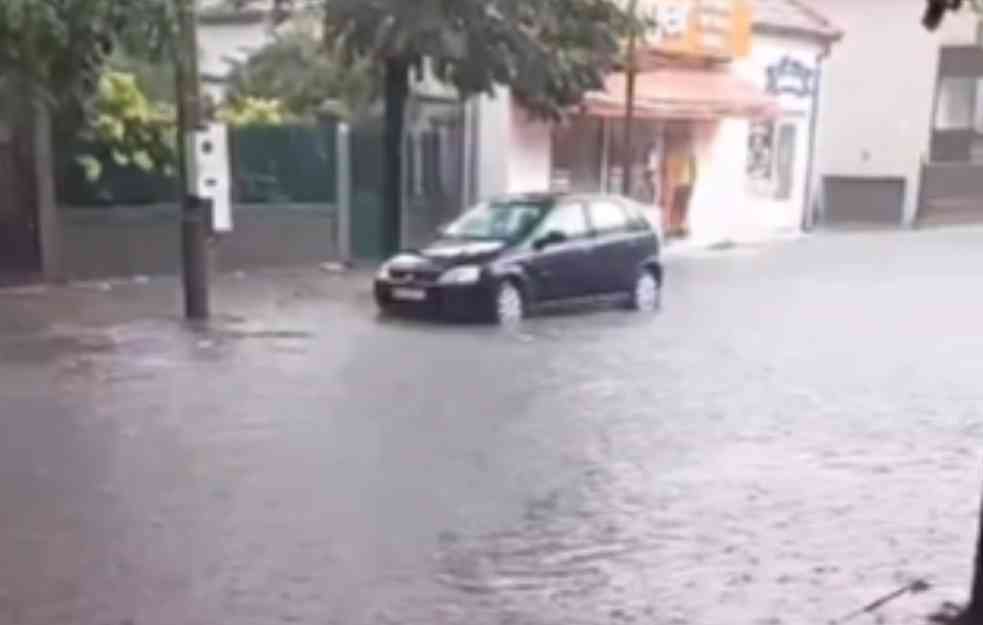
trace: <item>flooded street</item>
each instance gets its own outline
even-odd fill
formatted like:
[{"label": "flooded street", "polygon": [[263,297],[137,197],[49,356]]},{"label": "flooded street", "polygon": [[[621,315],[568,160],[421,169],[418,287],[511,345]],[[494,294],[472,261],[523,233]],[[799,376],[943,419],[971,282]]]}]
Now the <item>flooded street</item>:
[{"label": "flooded street", "polygon": [[520,331],[376,319],[365,283],[313,271],[284,278],[227,278],[217,295],[218,308],[228,313],[211,328],[189,328],[167,317],[175,300],[169,285],[0,295],[0,419],[0,623],[9,625],[266,625],[273,623],[360,625],[816,624],[830,622],[917,578],[934,583],[926,595],[901,599],[880,611],[881,623],[913,624],[944,599],[961,600],[969,582],[981,481],[983,418],[983,292],[978,287],[983,230],[835,235],[670,260],[664,312],[651,318],[616,310],[581,311],[533,319]]}]

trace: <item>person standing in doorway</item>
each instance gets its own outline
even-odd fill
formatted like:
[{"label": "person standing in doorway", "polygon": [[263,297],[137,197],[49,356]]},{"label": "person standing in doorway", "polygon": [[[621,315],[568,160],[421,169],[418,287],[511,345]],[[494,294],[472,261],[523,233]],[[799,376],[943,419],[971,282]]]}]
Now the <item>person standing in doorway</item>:
[{"label": "person standing in doorway", "polygon": [[673,151],[668,160],[667,173],[670,187],[669,194],[670,210],[671,214],[669,228],[670,233],[677,236],[686,236],[688,229],[688,210],[696,175],[696,164],[688,145],[678,145]]}]

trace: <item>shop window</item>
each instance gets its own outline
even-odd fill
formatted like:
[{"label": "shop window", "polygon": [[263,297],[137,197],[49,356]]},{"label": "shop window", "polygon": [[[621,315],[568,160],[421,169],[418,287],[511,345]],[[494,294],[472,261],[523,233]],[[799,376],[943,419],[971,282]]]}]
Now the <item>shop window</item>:
[{"label": "shop window", "polygon": [[797,126],[794,122],[788,123],[768,121],[752,123],[749,137],[747,173],[751,191],[759,196],[778,200],[790,200],[794,192],[798,132]]},{"label": "shop window", "polygon": [[751,125],[749,140],[749,150],[747,170],[748,176],[752,181],[770,181],[772,177],[774,146],[774,133],[775,123],[770,122],[756,122]]},{"label": "shop window", "polygon": [[794,184],[795,164],[797,134],[797,127],[793,124],[782,124],[779,130],[776,157],[776,184],[775,199],[782,200],[791,200]]},{"label": "shop window", "polygon": [[[632,186],[628,196],[644,204],[656,204],[659,200],[664,148],[664,126],[657,121],[646,119],[636,119],[632,127]],[[625,142],[625,122],[621,119],[610,120],[608,167],[606,178],[606,192],[621,194],[624,189],[624,166],[627,149]]]}]

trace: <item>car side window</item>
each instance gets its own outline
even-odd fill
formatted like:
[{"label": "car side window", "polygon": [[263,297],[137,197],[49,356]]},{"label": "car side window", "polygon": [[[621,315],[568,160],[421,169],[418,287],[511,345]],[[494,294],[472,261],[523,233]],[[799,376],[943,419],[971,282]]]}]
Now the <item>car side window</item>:
[{"label": "car side window", "polygon": [[644,231],[651,230],[651,224],[645,215],[642,208],[636,203],[632,202],[626,202],[624,207],[629,220],[629,229],[637,231]]},{"label": "car side window", "polygon": [[596,200],[591,202],[590,209],[591,224],[596,233],[601,234],[624,232],[629,229],[629,219],[627,214],[622,206],[614,202],[606,200]]},{"label": "car side window", "polygon": [[550,233],[557,232],[561,234],[568,240],[583,238],[588,234],[590,228],[582,205],[578,203],[570,203],[557,206],[545,219],[538,230],[538,235],[542,236]]}]

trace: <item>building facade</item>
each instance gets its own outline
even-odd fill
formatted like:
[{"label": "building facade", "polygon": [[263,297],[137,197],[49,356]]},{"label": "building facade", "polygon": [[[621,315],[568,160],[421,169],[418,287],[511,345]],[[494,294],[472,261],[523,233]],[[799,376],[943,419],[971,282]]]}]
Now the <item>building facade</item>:
[{"label": "building facade", "polygon": [[632,179],[628,194],[660,212],[665,232],[704,244],[758,239],[803,228],[812,196],[817,102],[821,83],[820,63],[840,34],[824,17],[794,0],[756,0],[752,3],[685,0],[653,0],[643,9],[656,14],[661,29],[649,36],[636,86],[636,120],[632,128],[630,159],[625,134],[625,76],[610,75],[604,92],[589,94],[584,107],[563,124],[551,125],[530,121],[504,90],[494,98],[483,98],[477,106],[480,123],[477,196],[542,189],[621,193],[624,189],[624,162],[632,162]]},{"label": "building facade", "polygon": [[811,205],[817,192],[815,181],[816,144],[819,128],[819,99],[822,92],[825,60],[842,37],[842,32],[824,15],[796,0],[756,0],[751,54],[738,63],[740,73],[777,100],[780,112],[775,118],[750,123],[748,129],[748,152],[746,166],[746,205],[735,227],[735,239],[752,239],[797,232],[812,225]]},{"label": "building facade", "polygon": [[983,221],[983,80],[983,49],[980,45],[979,20],[968,8],[947,18],[939,32],[929,33],[920,25],[925,3],[884,0],[823,0],[823,11],[847,34],[827,60],[821,103],[817,182],[820,186],[815,209],[819,220],[831,226],[879,225],[906,226]]}]

